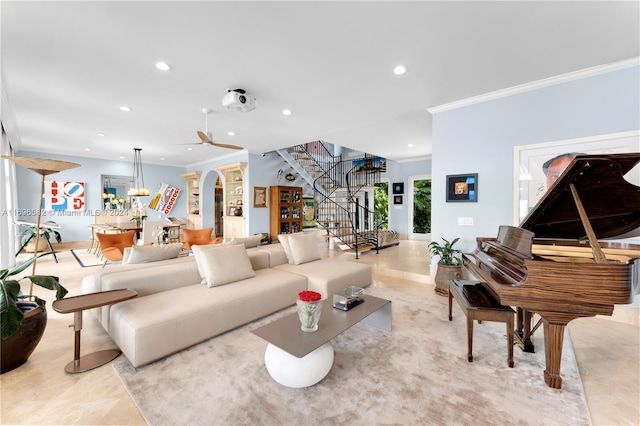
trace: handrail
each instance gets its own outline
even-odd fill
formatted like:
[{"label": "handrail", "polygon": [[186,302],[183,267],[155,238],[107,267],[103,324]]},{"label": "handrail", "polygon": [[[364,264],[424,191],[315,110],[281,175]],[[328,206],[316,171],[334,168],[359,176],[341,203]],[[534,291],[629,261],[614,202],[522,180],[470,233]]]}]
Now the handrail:
[{"label": "handrail", "polygon": [[[380,182],[380,158],[366,153],[364,158],[344,160],[341,155],[334,155],[331,148],[321,141],[311,143],[298,145],[288,150],[288,154],[297,162],[295,166],[305,170],[304,176],[307,180],[309,175],[314,176],[312,185],[314,190],[314,215],[319,226],[325,228],[329,238],[337,238],[341,243],[354,249],[356,258],[359,258],[359,248],[364,242],[361,232],[376,230],[376,250],[379,250],[378,225],[374,210],[360,204],[358,197],[363,188],[373,186]],[[360,223],[359,217],[364,218],[364,223]]]}]

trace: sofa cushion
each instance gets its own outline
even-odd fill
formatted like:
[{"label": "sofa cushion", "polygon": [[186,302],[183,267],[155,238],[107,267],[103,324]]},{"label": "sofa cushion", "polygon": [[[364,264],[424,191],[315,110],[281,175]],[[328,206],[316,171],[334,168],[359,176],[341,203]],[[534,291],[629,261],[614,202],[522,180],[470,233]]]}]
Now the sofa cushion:
[{"label": "sofa cushion", "polygon": [[200,246],[192,246],[199,271],[201,271],[208,287],[212,287],[226,284],[254,277],[256,275],[252,267],[251,262],[244,246],[242,245],[236,245],[232,246],[222,246],[218,248],[204,248]]},{"label": "sofa cushion", "polygon": [[252,249],[248,249],[248,251],[257,251],[267,253],[269,258],[269,267],[273,268],[275,266],[288,263],[285,252],[283,248],[282,244],[270,244],[268,245],[263,245]]},{"label": "sofa cushion", "polygon": [[323,299],[330,298],[336,293],[344,289],[349,286],[354,286],[363,288],[369,286],[372,282],[372,269],[370,265],[348,261],[343,261],[332,259],[322,259],[299,265],[282,264],[274,267],[274,269],[300,274],[307,278],[307,289],[321,293]]},{"label": "sofa cushion", "polygon": [[152,262],[175,258],[177,258],[182,248],[182,243],[173,243],[171,244],[165,244],[153,246],[134,246],[126,248],[123,257],[123,265],[130,264],[136,264]]},{"label": "sofa cushion", "polygon": [[292,260],[294,265],[298,265],[321,259],[321,256],[318,243],[319,243],[317,236],[314,234],[296,233],[294,234],[288,235],[288,239]]},{"label": "sofa cushion", "polygon": [[110,335],[134,367],[138,367],[230,330],[241,325],[265,316],[294,304],[299,292],[306,289],[306,280],[303,276],[269,268],[256,271],[256,277],[250,279],[245,283],[231,284],[210,288],[200,285],[193,285],[144,297],[140,297],[112,305],[110,321],[112,325]]}]

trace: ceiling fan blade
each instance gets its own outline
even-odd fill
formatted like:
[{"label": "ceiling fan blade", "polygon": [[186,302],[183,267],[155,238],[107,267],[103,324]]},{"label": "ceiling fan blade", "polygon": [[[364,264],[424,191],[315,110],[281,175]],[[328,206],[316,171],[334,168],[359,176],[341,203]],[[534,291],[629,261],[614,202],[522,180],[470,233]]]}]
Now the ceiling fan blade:
[{"label": "ceiling fan blade", "polygon": [[205,143],[203,142],[193,142],[191,143],[182,143],[177,145],[202,145]]},{"label": "ceiling fan blade", "polygon": [[204,143],[211,143],[211,141],[207,135],[203,132],[199,131],[197,131],[197,133],[199,137],[202,141]]},{"label": "ceiling fan blade", "polygon": [[199,131],[197,131],[198,136],[199,136],[202,141],[202,143],[207,143],[218,147],[231,149],[240,150],[245,149],[242,147],[233,145],[218,143],[211,140],[208,136],[208,135],[203,132]]},{"label": "ceiling fan blade", "polygon": [[231,149],[240,150],[245,149],[242,147],[233,145],[217,143],[212,141],[210,143],[214,146]]}]

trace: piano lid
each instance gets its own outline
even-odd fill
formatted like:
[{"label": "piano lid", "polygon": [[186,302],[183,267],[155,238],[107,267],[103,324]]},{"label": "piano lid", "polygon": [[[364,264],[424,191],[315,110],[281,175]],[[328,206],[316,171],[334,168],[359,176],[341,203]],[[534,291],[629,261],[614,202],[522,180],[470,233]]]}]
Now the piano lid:
[{"label": "piano lid", "polygon": [[640,153],[625,153],[623,154],[588,155],[578,155],[522,222],[520,227],[534,232],[536,239],[546,238],[551,239],[585,239],[587,236],[569,185],[573,182],[597,239],[618,237],[623,238],[640,235],[640,188],[626,181],[623,177],[640,162]]}]

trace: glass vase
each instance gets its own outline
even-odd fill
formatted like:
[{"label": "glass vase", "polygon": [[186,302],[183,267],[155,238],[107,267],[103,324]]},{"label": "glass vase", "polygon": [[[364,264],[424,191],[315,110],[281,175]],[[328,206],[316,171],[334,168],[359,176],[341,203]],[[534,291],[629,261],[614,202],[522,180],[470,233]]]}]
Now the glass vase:
[{"label": "glass vase", "polygon": [[322,300],[311,302],[305,302],[298,299],[296,302],[297,304],[299,317],[301,324],[301,330],[305,332],[315,332],[318,328],[318,322],[321,314],[322,306]]}]

